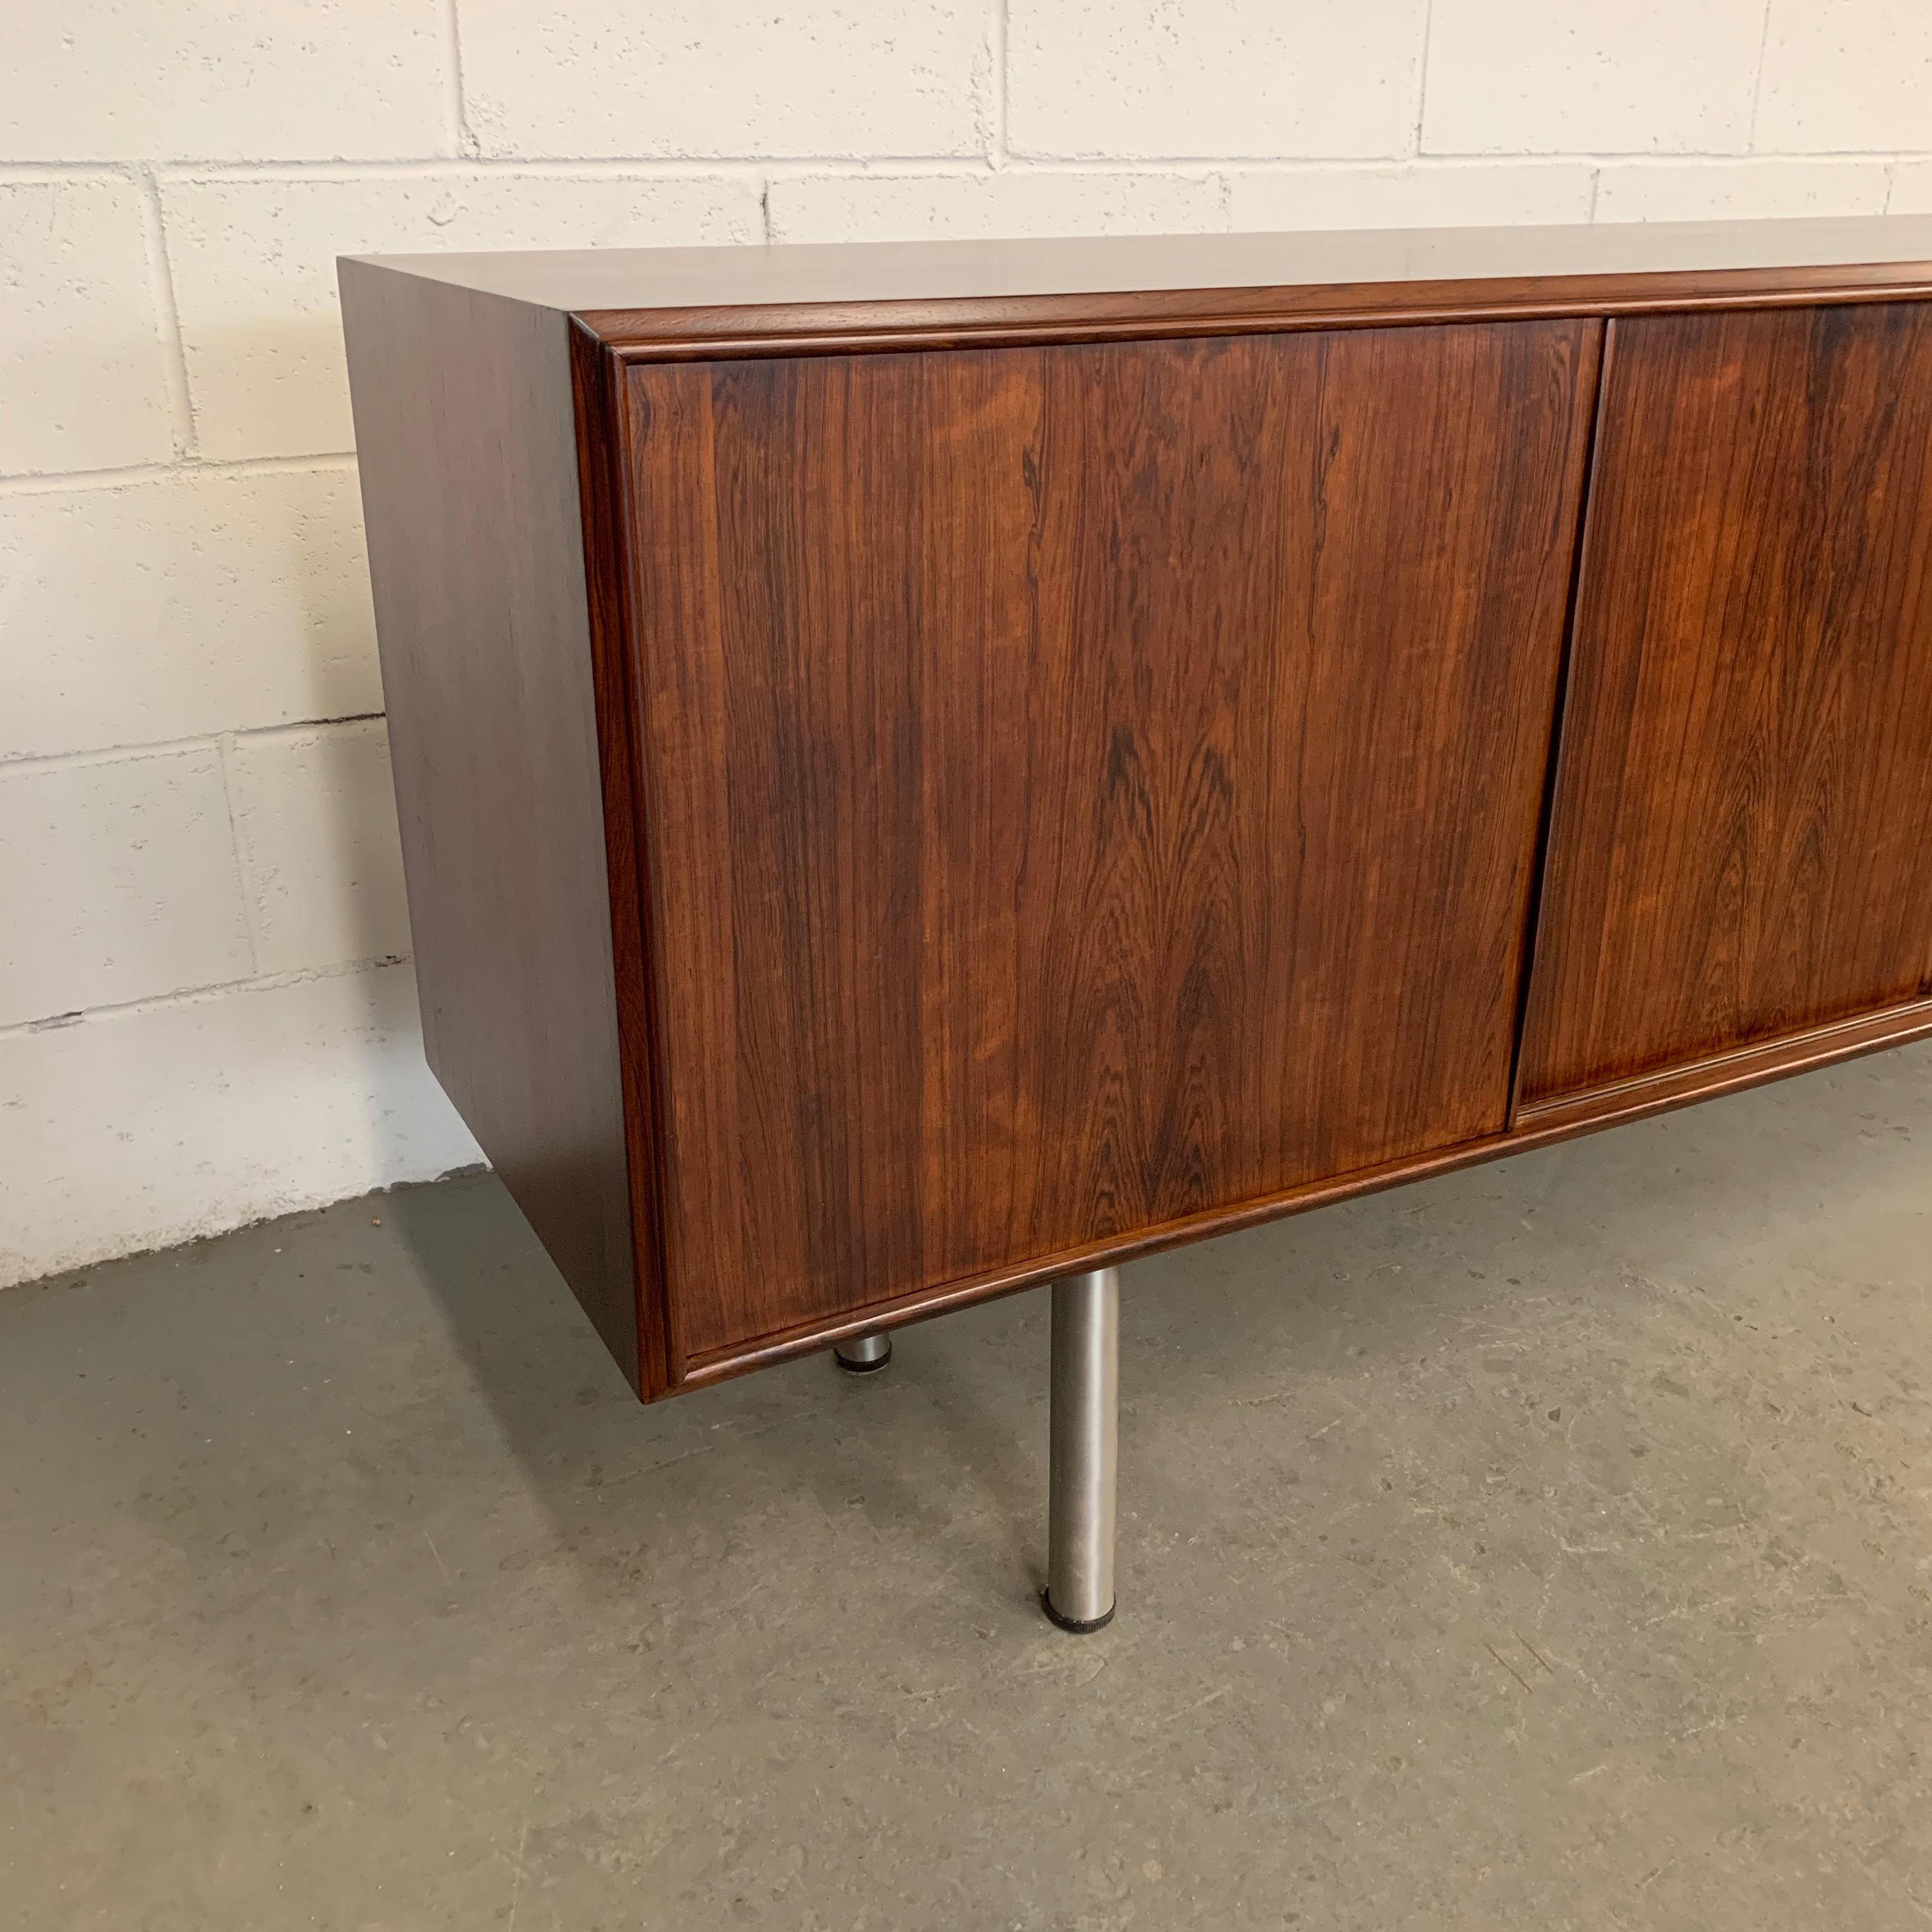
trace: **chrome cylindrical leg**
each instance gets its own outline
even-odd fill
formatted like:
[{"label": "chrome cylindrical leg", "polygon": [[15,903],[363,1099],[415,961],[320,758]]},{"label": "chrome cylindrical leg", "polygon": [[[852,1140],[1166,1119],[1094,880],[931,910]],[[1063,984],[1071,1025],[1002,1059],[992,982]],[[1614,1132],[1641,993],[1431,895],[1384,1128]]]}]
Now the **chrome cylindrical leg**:
[{"label": "chrome cylindrical leg", "polygon": [[854,1373],[871,1372],[884,1368],[890,1359],[892,1345],[890,1335],[882,1330],[844,1339],[834,1345],[835,1358],[840,1368]]},{"label": "chrome cylindrical leg", "polygon": [[1082,1632],[1099,1629],[1113,1618],[1118,1439],[1118,1276],[1116,1269],[1107,1268],[1061,1279],[1052,1288],[1051,1412],[1048,1586],[1042,1601],[1048,1616],[1064,1629]]}]

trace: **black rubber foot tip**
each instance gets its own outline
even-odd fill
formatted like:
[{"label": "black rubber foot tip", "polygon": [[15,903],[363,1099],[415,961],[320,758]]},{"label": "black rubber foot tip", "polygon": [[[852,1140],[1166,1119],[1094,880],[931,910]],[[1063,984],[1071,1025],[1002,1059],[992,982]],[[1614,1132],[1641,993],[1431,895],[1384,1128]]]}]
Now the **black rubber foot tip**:
[{"label": "black rubber foot tip", "polygon": [[1109,1624],[1114,1619],[1116,1608],[1111,1606],[1100,1618],[1088,1620],[1079,1620],[1064,1616],[1056,1610],[1048,1592],[1043,1590],[1041,1594],[1042,1607],[1047,1618],[1058,1628],[1070,1633],[1084,1634],[1097,1631]]},{"label": "black rubber foot tip", "polygon": [[876,1359],[868,1360],[849,1360],[834,1348],[834,1357],[838,1366],[846,1372],[856,1375],[868,1374],[881,1370],[889,1366],[891,1360],[890,1348]]}]

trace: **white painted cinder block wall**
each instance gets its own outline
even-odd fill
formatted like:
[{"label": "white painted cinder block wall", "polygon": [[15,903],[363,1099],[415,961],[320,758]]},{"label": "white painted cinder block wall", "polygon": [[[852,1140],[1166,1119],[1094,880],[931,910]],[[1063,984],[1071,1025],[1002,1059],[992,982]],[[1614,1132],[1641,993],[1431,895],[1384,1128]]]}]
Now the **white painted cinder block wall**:
[{"label": "white painted cinder block wall", "polygon": [[0,80],[0,1280],[22,1279],[465,1164],[477,1154],[420,1062],[332,274],[338,251],[1457,223],[1516,223],[1932,210],[1932,4],[1927,0],[886,0],[836,9],[760,0],[64,0],[16,11]]}]

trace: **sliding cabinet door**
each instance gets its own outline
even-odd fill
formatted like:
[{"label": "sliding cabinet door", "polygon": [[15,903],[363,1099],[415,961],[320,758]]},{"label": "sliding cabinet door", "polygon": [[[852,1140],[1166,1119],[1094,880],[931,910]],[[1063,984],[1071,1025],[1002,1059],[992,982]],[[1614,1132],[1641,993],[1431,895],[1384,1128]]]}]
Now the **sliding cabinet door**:
[{"label": "sliding cabinet door", "polygon": [[660,1071],[666,1118],[664,1242],[679,1333],[695,1363],[896,1298],[976,1281],[1502,1128],[1599,326],[1562,322],[639,367],[628,376],[628,455]]},{"label": "sliding cabinet door", "polygon": [[1631,320],[1612,323],[1520,1088],[1524,1108],[1726,1055],[1932,994],[1932,309],[1900,304]]}]

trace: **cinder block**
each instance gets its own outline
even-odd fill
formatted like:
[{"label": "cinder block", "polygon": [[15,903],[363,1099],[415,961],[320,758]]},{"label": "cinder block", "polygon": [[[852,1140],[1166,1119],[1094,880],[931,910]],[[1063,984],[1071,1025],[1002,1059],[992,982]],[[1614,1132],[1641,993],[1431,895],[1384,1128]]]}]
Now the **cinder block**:
[{"label": "cinder block", "polygon": [[1754,146],[1760,150],[1801,152],[1920,150],[1932,146],[1932,8],[1925,0],[1771,0]]},{"label": "cinder block", "polygon": [[170,254],[200,448],[205,455],[234,458],[344,451],[352,442],[334,264],[339,254],[706,243],[752,241],[763,234],[758,184],[748,178],[592,176],[456,170],[397,176],[264,179],[174,177],[163,188]]},{"label": "cinder block", "polygon": [[1893,170],[1893,183],[1886,210],[1892,214],[1932,212],[1932,159],[1896,163]]},{"label": "cinder block", "polygon": [[230,0],[62,0],[9,8],[5,41],[8,82],[0,100],[0,155],[17,160],[383,158],[447,152],[452,87],[439,10],[418,0],[274,0],[273,5],[238,8]]},{"label": "cinder block", "polygon": [[[154,300],[140,188],[119,178],[0,182],[0,473],[15,475],[89,470],[164,460],[173,454],[163,342]],[[58,9],[43,9],[35,17],[58,18]]]},{"label": "cinder block", "polygon": [[270,733],[240,739],[230,753],[235,807],[254,918],[260,968],[266,974],[406,956],[410,935],[386,726],[380,719],[309,730]]},{"label": "cinder block", "polygon": [[1228,225],[1234,232],[1313,228],[1438,226],[1582,223],[1589,219],[1593,170],[1580,163],[1448,163],[1362,168],[1306,168],[1230,172],[1228,184]]},{"label": "cinder block", "polygon": [[1220,182],[1211,176],[1156,173],[1040,173],[1009,170],[952,176],[814,176],[773,181],[769,193],[774,239],[809,242],[1201,232],[1223,227]]},{"label": "cinder block", "polygon": [[1095,0],[1012,0],[1008,35],[1008,141],[1016,154],[1064,158],[1348,158],[1402,156],[1413,152],[1426,0],[1304,0],[1288,10],[1270,0],[1217,0],[1214,5],[1112,7]]},{"label": "cinder block", "polygon": [[11,1035],[0,1043],[7,1075],[0,1131],[0,1285],[207,1234],[401,1181],[430,1178],[480,1160],[478,1151],[424,1064],[410,969],[398,966],[106,1015],[62,1027]]},{"label": "cinder block", "polygon": [[1600,171],[1595,218],[1600,222],[1691,220],[1882,213],[1890,187],[1890,170],[1883,163],[1780,159],[1653,164],[1607,164]]},{"label": "cinder block", "polygon": [[975,0],[877,0],[856,7],[777,7],[749,0],[458,0],[467,118],[484,154],[521,157],[713,158],[958,154],[983,152],[989,70],[986,8]]},{"label": "cinder block", "polygon": [[1723,152],[1748,146],[1766,0],[1628,0],[1615,5],[1574,0],[1433,0],[1420,145],[1425,154]]},{"label": "cinder block", "polygon": [[0,496],[0,581],[6,584],[6,624],[16,645],[0,652],[0,758],[99,748],[379,711],[382,703],[355,475],[339,465],[322,472],[183,473],[136,484]]},{"label": "cinder block", "polygon": [[123,1003],[248,976],[252,966],[221,766],[212,748],[104,760],[0,769],[0,1026],[28,1022],[101,1004]]}]

